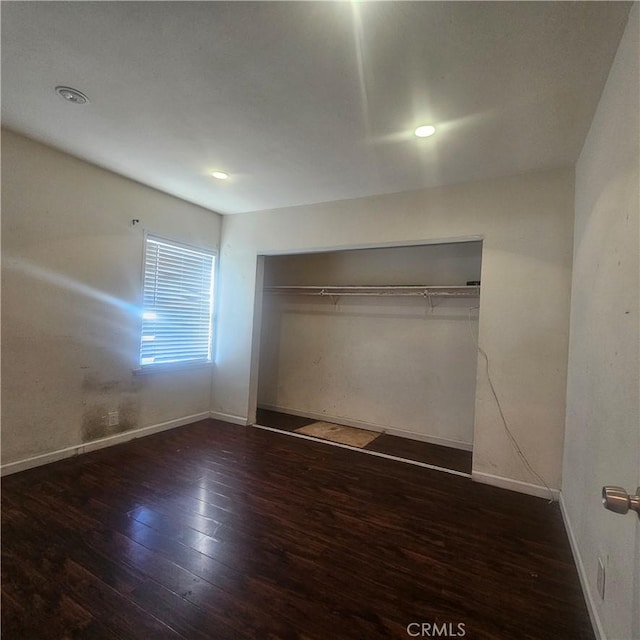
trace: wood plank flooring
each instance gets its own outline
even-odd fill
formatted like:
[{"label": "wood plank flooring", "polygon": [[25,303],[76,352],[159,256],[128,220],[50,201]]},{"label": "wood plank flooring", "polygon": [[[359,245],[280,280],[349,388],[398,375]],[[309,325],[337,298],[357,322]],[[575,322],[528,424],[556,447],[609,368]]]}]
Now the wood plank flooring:
[{"label": "wood plank flooring", "polygon": [[[386,434],[382,434],[363,449],[383,453],[405,459],[429,464],[440,467],[471,474],[472,465],[472,452]],[[258,409],[257,416],[257,424],[291,432],[303,426],[311,424],[317,420],[264,409]]]},{"label": "wood plank flooring", "polygon": [[465,637],[475,640],[568,640],[593,638],[557,504],[471,482],[467,479],[272,432],[208,420],[4,478],[2,489],[2,637],[9,639],[229,639],[370,640],[406,637],[409,623],[464,624]]}]

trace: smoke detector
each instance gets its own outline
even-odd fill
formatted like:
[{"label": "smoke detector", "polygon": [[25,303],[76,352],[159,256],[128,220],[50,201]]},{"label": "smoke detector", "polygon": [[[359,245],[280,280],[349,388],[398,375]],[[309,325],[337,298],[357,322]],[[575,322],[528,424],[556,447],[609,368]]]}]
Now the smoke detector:
[{"label": "smoke detector", "polygon": [[88,103],[89,99],[81,92],[73,88],[69,87],[61,86],[57,86],[55,90],[57,94],[67,101],[74,104],[81,105]]}]

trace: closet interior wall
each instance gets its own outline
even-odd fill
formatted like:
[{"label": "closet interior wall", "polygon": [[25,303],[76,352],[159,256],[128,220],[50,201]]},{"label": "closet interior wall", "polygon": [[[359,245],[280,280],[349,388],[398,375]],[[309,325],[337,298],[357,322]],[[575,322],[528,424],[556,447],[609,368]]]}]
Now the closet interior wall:
[{"label": "closet interior wall", "polygon": [[[479,298],[368,296],[307,296],[294,293],[283,295],[264,293],[258,395],[258,406],[367,428],[465,449],[472,448],[477,357],[475,345]],[[285,286],[465,285],[467,281],[480,280],[482,242],[457,243],[265,257],[264,287]]]}]

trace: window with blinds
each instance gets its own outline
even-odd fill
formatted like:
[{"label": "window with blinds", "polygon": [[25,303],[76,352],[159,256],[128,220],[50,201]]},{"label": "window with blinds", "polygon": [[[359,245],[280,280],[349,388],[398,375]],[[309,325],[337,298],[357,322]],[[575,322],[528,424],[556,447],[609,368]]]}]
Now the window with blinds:
[{"label": "window with blinds", "polygon": [[143,368],[151,368],[161,365],[206,363],[211,361],[213,298],[215,253],[194,248],[153,236],[146,236],[145,245],[142,325],[139,365]]}]

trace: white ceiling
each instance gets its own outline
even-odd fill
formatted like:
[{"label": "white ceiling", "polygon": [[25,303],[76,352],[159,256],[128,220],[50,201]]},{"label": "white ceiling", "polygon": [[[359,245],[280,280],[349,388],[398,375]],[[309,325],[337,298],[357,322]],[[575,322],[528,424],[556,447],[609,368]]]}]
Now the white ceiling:
[{"label": "white ceiling", "polygon": [[[602,2],[2,2],[2,117],[5,126],[146,184],[225,214],[402,191],[573,164],[579,153],[627,18],[630,3]],[[56,85],[69,85],[86,93],[92,102],[85,106],[69,105],[53,92]],[[411,131],[422,122],[436,125],[436,136],[416,139]],[[223,183],[207,175],[212,169],[223,169],[233,176]]]}]

